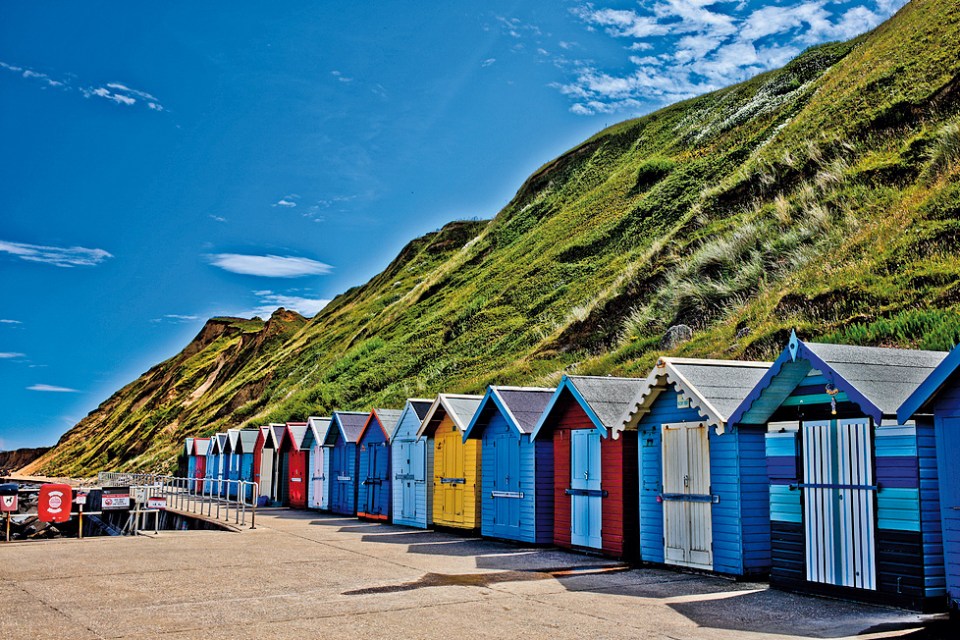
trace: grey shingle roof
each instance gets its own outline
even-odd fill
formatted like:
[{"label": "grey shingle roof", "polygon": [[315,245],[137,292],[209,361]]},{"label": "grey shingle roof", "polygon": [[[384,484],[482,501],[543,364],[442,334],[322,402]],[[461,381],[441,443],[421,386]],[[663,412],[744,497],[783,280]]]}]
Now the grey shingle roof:
[{"label": "grey shingle roof", "polygon": [[375,410],[376,415],[388,438],[388,439],[392,436],[403,410],[379,409]]},{"label": "grey shingle roof", "polygon": [[286,428],[286,424],[271,424],[270,427],[273,439],[271,445],[273,447],[280,447],[285,436]]},{"label": "grey shingle roof", "polygon": [[422,435],[434,429],[441,422],[444,415],[449,415],[453,422],[461,432],[466,430],[482,400],[482,396],[455,394],[440,394],[431,407],[424,419],[418,435]]},{"label": "grey shingle roof", "polygon": [[308,420],[308,426],[313,432],[315,441],[318,443],[322,443],[325,441],[331,421],[331,417],[310,417]]},{"label": "grey shingle roof", "polygon": [[645,379],[589,376],[567,376],[569,380],[577,390],[606,428],[620,430],[627,407],[645,383]]},{"label": "grey shingle roof", "polygon": [[769,368],[770,362],[760,362],[675,358],[663,357],[658,360],[657,364],[648,376],[639,392],[630,404],[623,419],[624,427],[635,427],[640,418],[647,413],[659,394],[673,385],[688,398],[693,406],[711,421],[711,426],[722,432],[730,415],[751,392]]},{"label": "grey shingle roof", "polygon": [[538,422],[540,417],[552,398],[555,389],[512,387],[493,387],[493,390],[507,408],[520,431],[525,434],[532,432]]},{"label": "grey shingle roof", "polygon": [[434,401],[425,399],[410,399],[409,401],[418,418],[422,421],[427,414]]},{"label": "grey shingle roof", "polygon": [[259,435],[259,429],[241,429],[239,433],[239,450],[245,453],[252,453],[255,448],[257,439]]},{"label": "grey shingle roof", "polygon": [[338,412],[334,413],[342,428],[342,431],[347,442],[356,443],[358,439],[369,414],[361,412]]},{"label": "grey shingle roof", "polygon": [[288,430],[289,434],[292,438],[292,442],[294,447],[299,450],[302,447],[304,439],[309,428],[307,423],[288,423]]},{"label": "grey shingle roof", "polygon": [[200,455],[204,456],[208,453],[210,445],[210,438],[195,438],[194,442],[195,446],[195,451],[196,455]]},{"label": "grey shingle roof", "polygon": [[886,415],[895,414],[900,405],[935,368],[947,356],[946,352],[869,347],[803,342],[806,347],[852,385]]}]

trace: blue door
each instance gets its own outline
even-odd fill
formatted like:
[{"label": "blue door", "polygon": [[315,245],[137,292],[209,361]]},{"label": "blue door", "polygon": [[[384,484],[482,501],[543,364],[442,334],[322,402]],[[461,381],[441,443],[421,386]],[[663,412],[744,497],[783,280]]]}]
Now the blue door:
[{"label": "blue door", "polygon": [[389,474],[389,450],[386,443],[371,443],[367,445],[367,465],[365,480],[367,498],[364,507],[364,513],[373,516],[388,516]]},{"label": "blue door", "polygon": [[602,502],[601,484],[600,443],[601,435],[596,431],[591,429],[571,430],[571,480],[570,484],[571,504],[571,541],[572,545],[599,549],[602,548],[601,530]]},{"label": "blue door", "polygon": [[[247,482],[251,482],[253,478],[253,453],[244,453],[241,455],[240,466],[240,475],[239,479]],[[252,484],[244,486],[244,498],[248,501],[252,499],[252,491],[253,487]]]},{"label": "blue door", "polygon": [[491,529],[494,535],[514,539],[520,535],[520,507],[522,496],[520,489],[520,441],[512,432],[493,434],[488,440],[486,449],[493,454],[494,465],[493,472],[493,487],[491,496],[494,520]]},{"label": "blue door", "polygon": [[349,498],[353,480],[351,469],[348,463],[348,454],[346,446],[336,446],[332,449],[331,466],[331,474],[332,478],[331,489],[331,510],[341,513],[348,513],[352,511]]}]

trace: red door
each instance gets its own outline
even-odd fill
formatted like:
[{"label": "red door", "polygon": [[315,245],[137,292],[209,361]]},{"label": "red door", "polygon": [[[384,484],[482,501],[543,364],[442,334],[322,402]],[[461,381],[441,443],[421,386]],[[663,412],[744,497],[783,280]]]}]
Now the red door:
[{"label": "red door", "polygon": [[205,476],[206,466],[206,456],[198,455],[196,456],[195,477],[197,480],[195,488],[195,493],[202,493],[203,489],[203,480]]},{"label": "red door", "polygon": [[289,506],[293,508],[298,508],[305,509],[307,501],[307,488],[305,479],[307,464],[306,451],[291,451],[288,455],[288,466],[289,479],[288,486]]}]

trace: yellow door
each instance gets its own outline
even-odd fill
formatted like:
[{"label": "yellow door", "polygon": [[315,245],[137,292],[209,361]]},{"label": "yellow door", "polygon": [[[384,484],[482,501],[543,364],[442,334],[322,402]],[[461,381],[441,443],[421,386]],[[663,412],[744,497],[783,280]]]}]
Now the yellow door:
[{"label": "yellow door", "polygon": [[458,527],[464,526],[464,487],[465,483],[462,435],[458,428],[447,418],[442,421],[437,430],[435,437],[434,520],[437,524]]}]

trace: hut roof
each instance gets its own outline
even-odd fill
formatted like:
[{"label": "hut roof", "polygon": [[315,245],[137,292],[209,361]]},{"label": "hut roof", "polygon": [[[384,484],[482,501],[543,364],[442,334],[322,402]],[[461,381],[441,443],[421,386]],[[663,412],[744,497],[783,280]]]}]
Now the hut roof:
[{"label": "hut roof", "polygon": [[363,412],[354,412],[336,411],[332,413],[331,421],[331,426],[328,430],[325,444],[330,445],[334,444],[336,435],[339,433],[347,443],[356,443],[370,414]]},{"label": "hut roof", "polygon": [[331,423],[331,417],[310,417],[307,422],[309,429],[313,432],[314,441],[317,443],[322,443],[326,440],[327,433]]},{"label": "hut roof", "polygon": [[[900,406],[945,358],[947,354],[942,352],[827,344],[803,342],[793,333],[787,346],[751,392],[730,416],[730,423],[763,424],[811,371],[818,371],[879,425],[884,416],[893,417]],[[778,378],[781,383],[773,385]]]},{"label": "hut roof", "polygon": [[463,437],[469,438],[474,430],[482,415],[488,407],[496,407],[512,427],[522,434],[528,434],[533,431],[541,415],[548,405],[555,391],[551,388],[496,386],[489,386]]},{"label": "hut roof", "polygon": [[953,375],[960,367],[960,345],[957,346],[940,363],[917,387],[910,396],[903,401],[897,411],[898,422],[904,423],[912,418],[916,414],[922,411],[928,411],[930,403]]},{"label": "hut roof", "polygon": [[194,455],[202,456],[206,456],[209,450],[210,446],[210,438],[206,437],[204,438],[194,438],[194,445],[195,449],[194,451]]},{"label": "hut roof", "polygon": [[619,429],[636,428],[640,419],[650,411],[656,398],[672,385],[690,401],[692,407],[697,409],[719,433],[723,433],[730,415],[753,389],[769,368],[771,363],[765,362],[733,361],[661,357],[630,404]]},{"label": "hut roof", "polygon": [[627,408],[645,383],[645,379],[592,376],[570,376],[564,375],[533,431],[532,438],[536,438],[556,404],[565,392],[572,394],[596,427],[605,438],[609,429],[616,438],[622,428],[622,420]]},{"label": "hut roof", "polygon": [[259,428],[246,429],[241,429],[239,432],[239,450],[243,453],[253,453],[256,446],[256,442],[260,432]]},{"label": "hut roof", "polygon": [[294,450],[299,451],[303,448],[304,441],[309,431],[308,423],[304,422],[292,423],[287,423],[287,436]]},{"label": "hut roof", "polygon": [[434,432],[444,416],[449,416],[460,431],[464,432],[469,425],[482,399],[483,396],[459,394],[440,394],[434,402],[422,422],[418,435],[422,435]]}]

